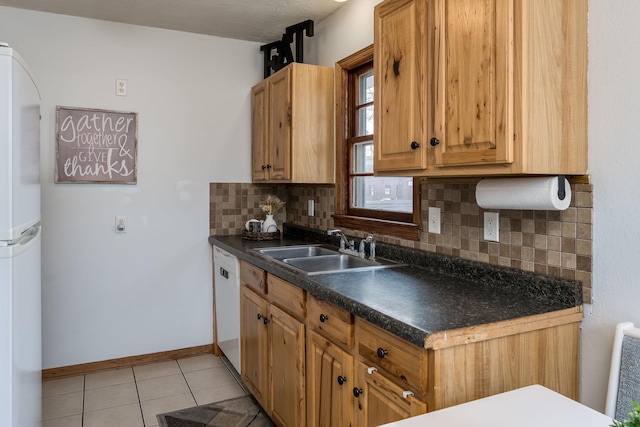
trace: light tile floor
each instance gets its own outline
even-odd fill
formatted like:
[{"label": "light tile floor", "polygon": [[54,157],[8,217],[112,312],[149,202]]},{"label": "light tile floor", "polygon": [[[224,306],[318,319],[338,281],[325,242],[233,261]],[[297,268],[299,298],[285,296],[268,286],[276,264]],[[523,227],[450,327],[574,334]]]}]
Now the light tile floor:
[{"label": "light tile floor", "polygon": [[43,427],[153,427],[158,425],[156,415],[163,413],[227,399],[247,394],[236,371],[226,358],[207,354],[176,360],[167,361],[47,381],[43,382]]}]

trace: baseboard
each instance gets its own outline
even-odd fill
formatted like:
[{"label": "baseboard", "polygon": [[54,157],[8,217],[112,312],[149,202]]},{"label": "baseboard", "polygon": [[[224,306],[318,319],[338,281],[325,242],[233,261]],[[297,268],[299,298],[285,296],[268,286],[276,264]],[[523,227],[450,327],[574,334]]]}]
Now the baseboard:
[{"label": "baseboard", "polygon": [[142,355],[133,356],[75,365],[46,369],[42,371],[42,379],[46,380],[98,372],[144,364],[205,354],[211,354],[215,351],[213,344],[199,346],[167,351]]}]

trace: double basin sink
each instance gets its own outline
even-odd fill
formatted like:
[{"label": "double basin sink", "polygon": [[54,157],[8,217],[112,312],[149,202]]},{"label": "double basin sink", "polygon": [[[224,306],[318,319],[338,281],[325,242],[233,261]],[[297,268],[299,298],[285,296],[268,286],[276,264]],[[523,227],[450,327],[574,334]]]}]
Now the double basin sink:
[{"label": "double basin sink", "polygon": [[395,267],[404,265],[382,258],[371,259],[349,254],[343,253],[332,247],[312,244],[313,245],[285,246],[270,247],[252,250],[257,254],[298,270],[306,274],[311,275],[344,272],[348,272],[367,271]]}]

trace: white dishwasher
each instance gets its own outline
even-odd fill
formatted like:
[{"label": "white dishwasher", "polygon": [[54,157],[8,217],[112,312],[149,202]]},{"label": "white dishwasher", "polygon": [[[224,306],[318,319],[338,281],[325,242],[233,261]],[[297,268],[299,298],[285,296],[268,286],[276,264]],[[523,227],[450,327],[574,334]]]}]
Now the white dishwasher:
[{"label": "white dishwasher", "polygon": [[216,325],[218,346],[229,360],[238,372],[240,371],[240,277],[239,258],[214,245],[213,249],[214,253],[215,299]]}]

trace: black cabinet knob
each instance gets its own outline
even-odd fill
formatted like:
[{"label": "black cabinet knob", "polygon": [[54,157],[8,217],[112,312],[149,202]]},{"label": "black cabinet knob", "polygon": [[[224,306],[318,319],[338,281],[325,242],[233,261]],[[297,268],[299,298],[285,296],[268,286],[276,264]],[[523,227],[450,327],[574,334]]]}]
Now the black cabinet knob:
[{"label": "black cabinet knob", "polygon": [[268,164],[266,165],[266,169],[271,169],[272,167],[272,165]]},{"label": "black cabinet knob", "polygon": [[347,380],[347,378],[343,376],[338,376],[337,379],[337,381],[339,385],[343,385]]},{"label": "black cabinet knob", "polygon": [[263,316],[263,321],[264,325],[267,325],[269,323],[269,319],[265,316]]},{"label": "black cabinet knob", "polygon": [[377,349],[377,356],[380,358],[384,358],[388,353],[389,352],[385,349],[381,347]]},{"label": "black cabinet knob", "polygon": [[354,387],[353,389],[353,393],[354,397],[358,398],[362,393],[363,395],[363,390],[360,388]]},{"label": "black cabinet knob", "polygon": [[257,314],[257,318],[258,320],[262,319],[262,315],[261,314]]},{"label": "black cabinet knob", "polygon": [[324,314],[320,314],[319,318],[320,322],[324,323],[325,322],[330,318],[328,316]]},{"label": "black cabinet knob", "polygon": [[434,137],[430,139],[430,145],[434,147],[440,144],[440,140]]},{"label": "black cabinet knob", "polygon": [[414,150],[420,147],[420,144],[416,141],[412,141],[410,146],[412,147],[410,148]]}]

